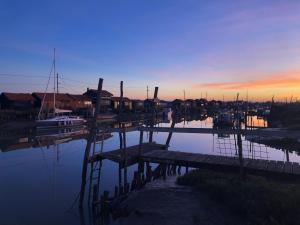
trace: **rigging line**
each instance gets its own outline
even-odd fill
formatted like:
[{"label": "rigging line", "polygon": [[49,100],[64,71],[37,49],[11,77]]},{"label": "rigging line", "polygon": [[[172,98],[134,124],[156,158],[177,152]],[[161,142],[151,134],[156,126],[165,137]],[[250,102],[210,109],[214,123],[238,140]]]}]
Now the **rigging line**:
[{"label": "rigging line", "polygon": [[53,71],[54,61],[53,61],[51,65],[51,67],[48,80],[45,92],[44,93],[43,99],[42,102],[38,115],[38,119],[40,119],[40,115],[42,111],[42,107],[43,108],[46,95],[50,81],[52,72]]}]

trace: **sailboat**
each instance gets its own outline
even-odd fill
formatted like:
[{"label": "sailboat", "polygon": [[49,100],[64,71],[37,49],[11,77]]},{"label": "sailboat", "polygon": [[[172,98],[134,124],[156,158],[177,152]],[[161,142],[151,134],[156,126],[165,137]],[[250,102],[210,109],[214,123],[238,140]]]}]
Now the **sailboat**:
[{"label": "sailboat", "polygon": [[[87,121],[82,118],[78,116],[73,116],[69,115],[72,111],[73,110],[68,110],[56,108],[56,93],[57,87],[55,87],[56,83],[55,72],[55,63],[56,65],[55,58],[55,48],[54,51],[54,57],[52,66],[53,66],[54,87],[53,96],[53,116],[46,119],[41,119],[41,115],[46,95],[47,89],[44,95],[40,110],[39,111],[38,118],[36,121],[36,125],[37,129],[41,129],[60,128],[71,127],[76,126],[80,126],[86,123]],[[49,81],[51,77],[51,72],[50,74]]]}]

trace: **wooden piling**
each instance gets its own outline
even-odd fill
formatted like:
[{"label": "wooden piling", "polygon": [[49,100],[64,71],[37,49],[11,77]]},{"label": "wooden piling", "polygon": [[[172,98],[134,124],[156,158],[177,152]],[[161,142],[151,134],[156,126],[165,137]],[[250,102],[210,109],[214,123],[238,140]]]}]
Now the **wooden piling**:
[{"label": "wooden piling", "polygon": [[86,147],[83,161],[82,176],[81,187],[79,203],[79,208],[82,208],[84,197],[86,183],[86,179],[87,171],[88,161],[90,154],[91,144],[94,139],[95,134],[97,125],[97,117],[100,110],[101,102],[101,96],[102,90],[103,80],[104,79],[100,78],[98,84],[97,99],[95,111],[93,120],[89,134],[89,135]]},{"label": "wooden piling", "polygon": [[97,206],[98,202],[99,191],[98,193],[99,188],[98,190],[98,185],[94,185],[93,188],[93,195],[92,199],[93,197],[92,206],[94,211]]},{"label": "wooden piling", "polygon": [[[173,132],[169,132],[166,143],[166,149],[168,149],[171,139]],[[172,120],[171,128],[174,128],[175,126],[175,122],[176,121]]]},{"label": "wooden piling", "polygon": [[140,135],[139,144],[139,155],[143,154],[142,153],[142,149],[143,139],[143,131],[140,131]]},{"label": "wooden piling", "polygon": [[[156,112],[155,101],[158,97],[158,87],[155,87],[154,96],[152,104],[152,112],[151,125],[149,126],[153,127],[154,125],[154,113]],[[150,131],[149,136],[149,142],[153,142],[153,131]]]},{"label": "wooden piling", "polygon": [[244,165],[243,154],[242,141],[241,134],[238,134],[237,137],[238,153],[239,158],[240,170],[240,175],[243,180],[245,175],[244,172]]}]

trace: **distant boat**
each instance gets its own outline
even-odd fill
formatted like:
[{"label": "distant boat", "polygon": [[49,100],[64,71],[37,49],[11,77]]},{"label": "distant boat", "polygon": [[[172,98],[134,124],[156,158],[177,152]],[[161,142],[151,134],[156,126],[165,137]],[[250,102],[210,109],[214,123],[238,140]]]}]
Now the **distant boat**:
[{"label": "distant boat", "polygon": [[43,129],[62,128],[67,127],[80,126],[86,123],[87,121],[82,118],[78,116],[73,116],[67,115],[65,114],[69,114],[73,111],[69,110],[60,109],[56,108],[55,94],[56,96],[55,90],[57,90],[55,86],[56,82],[55,81],[55,49],[54,49],[53,70],[54,83],[53,100],[53,116],[49,118],[45,119],[40,119],[40,117],[42,110],[46,93],[45,91],[44,96],[38,116],[38,120],[36,120],[36,125],[37,129]]}]

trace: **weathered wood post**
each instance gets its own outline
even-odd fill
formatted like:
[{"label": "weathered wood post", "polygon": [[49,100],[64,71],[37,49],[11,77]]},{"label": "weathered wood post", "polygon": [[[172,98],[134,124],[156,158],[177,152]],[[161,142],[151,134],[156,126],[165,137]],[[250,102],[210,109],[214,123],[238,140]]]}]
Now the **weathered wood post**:
[{"label": "weathered wood post", "polygon": [[83,161],[82,176],[81,187],[79,203],[79,208],[82,208],[84,198],[86,182],[87,169],[90,152],[91,146],[92,141],[94,140],[97,124],[97,117],[100,110],[101,101],[102,87],[103,83],[103,79],[101,78],[100,77],[98,84],[97,99],[94,116],[93,119],[86,147]]},{"label": "weathered wood post", "polygon": [[237,127],[238,132],[237,135],[237,141],[238,151],[239,159],[240,169],[240,173],[241,179],[244,179],[244,169],[243,156],[243,152],[242,141],[241,134],[240,129],[241,131],[241,125],[239,115],[239,93],[237,93],[236,104],[236,108],[237,124],[238,122]]},{"label": "weathered wood post", "polygon": [[140,159],[142,153],[143,137],[143,132],[141,129],[140,133],[139,144],[139,150],[138,148],[139,152],[139,157],[138,170],[140,173],[144,173],[144,163],[141,159],[141,157]]},{"label": "weathered wood post", "polygon": [[242,140],[240,132],[237,134],[237,138],[238,152],[239,159],[240,169],[240,173],[241,179],[244,179],[245,175],[244,170],[243,155]]},{"label": "weathered wood post", "polygon": [[[168,149],[172,136],[173,132],[169,132],[165,146],[165,149]],[[173,129],[175,126],[175,122],[176,121],[172,120],[171,128]]]},{"label": "weathered wood post", "polygon": [[122,179],[122,170],[121,163],[119,163],[118,173],[119,177],[119,193],[121,194]]},{"label": "weathered wood post", "polygon": [[139,144],[139,156],[141,156],[142,152],[143,138],[143,132],[141,129],[140,133]]},{"label": "weathered wood post", "polygon": [[121,114],[122,114],[123,110],[123,81],[121,81],[120,84],[120,92],[119,107],[119,118]]},{"label": "weathered wood post", "polygon": [[97,185],[94,185],[93,188],[93,197],[92,206],[94,210],[97,204],[98,200],[98,198],[99,194]]},{"label": "weathered wood post", "polygon": [[127,181],[127,156],[126,147],[127,149],[126,144],[126,132],[124,127],[123,126],[124,131],[123,129],[123,150],[124,162],[123,160],[124,164],[124,185],[126,185]]},{"label": "weathered wood post", "polygon": [[[154,126],[154,114],[156,111],[155,101],[158,97],[158,87],[155,87],[154,96],[152,104],[152,111],[151,126],[150,124],[151,128]],[[150,131],[149,136],[149,142],[152,142],[153,140],[153,131]]]},{"label": "weathered wood post", "polygon": [[[120,84],[120,94],[119,103],[118,114],[119,128],[121,129],[122,127],[121,121],[123,106],[123,81],[121,81]],[[120,149],[124,148],[123,147],[123,140],[121,131],[119,133]]]}]

